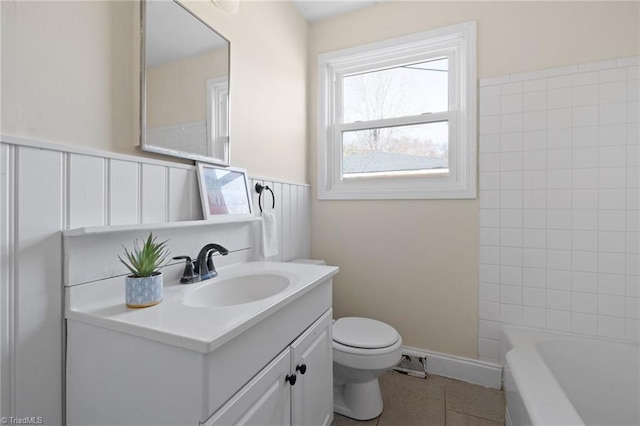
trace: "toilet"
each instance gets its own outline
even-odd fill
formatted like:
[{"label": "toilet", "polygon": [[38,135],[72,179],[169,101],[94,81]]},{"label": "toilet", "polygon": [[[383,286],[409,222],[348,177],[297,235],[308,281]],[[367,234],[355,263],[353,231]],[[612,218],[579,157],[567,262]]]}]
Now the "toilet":
[{"label": "toilet", "polygon": [[380,321],[368,318],[352,317],[345,317],[334,322],[333,329],[334,412],[358,420],[368,420],[379,416],[383,409],[383,404],[378,379],[381,375],[393,367],[400,361],[402,353],[402,339],[398,332],[392,327]]},{"label": "toilet", "polygon": [[[345,317],[335,320],[332,328],[333,340],[333,364],[334,412],[358,420],[367,420],[372,419],[380,415],[383,409],[383,404],[378,379],[381,375],[396,365],[400,361],[402,353],[402,339],[398,332],[388,324],[374,319],[357,317]],[[300,263],[325,264],[323,260],[299,259],[293,262]]]}]

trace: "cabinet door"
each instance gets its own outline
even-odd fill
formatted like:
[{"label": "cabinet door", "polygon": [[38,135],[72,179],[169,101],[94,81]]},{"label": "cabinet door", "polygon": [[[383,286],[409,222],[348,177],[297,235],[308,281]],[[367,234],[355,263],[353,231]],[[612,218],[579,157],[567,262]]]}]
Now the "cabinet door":
[{"label": "cabinet door", "polygon": [[285,379],[289,375],[290,365],[290,350],[286,349],[279,355],[245,386],[239,391],[205,423],[206,426],[217,425],[286,425],[290,424],[291,385]]},{"label": "cabinet door", "polygon": [[296,385],[292,387],[292,424],[313,426],[330,425],[333,418],[333,378],[332,337],[331,329],[332,325],[332,309],[330,309],[319,319],[292,344],[291,372],[297,375]]}]

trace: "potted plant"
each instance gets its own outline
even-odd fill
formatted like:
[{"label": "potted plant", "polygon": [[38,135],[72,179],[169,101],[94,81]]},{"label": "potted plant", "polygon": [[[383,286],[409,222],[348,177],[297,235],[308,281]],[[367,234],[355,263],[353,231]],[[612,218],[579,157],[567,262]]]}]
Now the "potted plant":
[{"label": "potted plant", "polygon": [[138,240],[134,241],[134,247],[133,252],[124,247],[125,260],[119,254],[118,257],[131,273],[126,279],[126,306],[132,308],[142,308],[152,306],[158,304],[162,300],[163,294],[163,283],[162,272],[158,269],[165,265],[168,260],[169,253],[166,245],[167,241],[160,242],[150,233],[148,237],[140,248]]}]

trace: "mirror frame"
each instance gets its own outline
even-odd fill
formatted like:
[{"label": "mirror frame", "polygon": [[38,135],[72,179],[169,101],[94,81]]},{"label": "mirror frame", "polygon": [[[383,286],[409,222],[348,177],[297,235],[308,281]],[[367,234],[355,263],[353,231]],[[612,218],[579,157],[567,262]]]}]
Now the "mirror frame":
[{"label": "mirror frame", "polygon": [[[209,157],[184,151],[170,149],[152,145],[148,145],[146,139],[147,134],[146,119],[146,76],[147,72],[146,65],[146,4],[147,0],[140,0],[140,114],[139,143],[138,148],[144,151],[157,153],[170,156],[205,162],[227,167],[230,166],[230,136],[228,136],[224,146],[224,158]],[[175,0],[170,0],[191,15],[228,43],[228,70],[229,82],[227,91],[230,100],[231,88],[230,82],[231,60],[231,42],[225,37],[179,2]],[[210,126],[209,117],[207,117],[207,129],[209,132]],[[207,104],[207,114],[210,115],[209,108]],[[227,123],[228,128],[230,133],[230,125]]]}]

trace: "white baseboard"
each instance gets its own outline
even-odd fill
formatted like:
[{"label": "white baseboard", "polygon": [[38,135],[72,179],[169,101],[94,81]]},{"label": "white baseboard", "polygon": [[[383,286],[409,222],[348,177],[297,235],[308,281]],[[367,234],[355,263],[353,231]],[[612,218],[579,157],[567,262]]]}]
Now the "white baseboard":
[{"label": "white baseboard", "polygon": [[402,353],[412,356],[422,357],[426,357],[427,361],[427,373],[442,376],[475,384],[491,388],[500,389],[502,380],[502,366],[498,364],[450,355],[433,352],[411,347],[403,346]]}]

